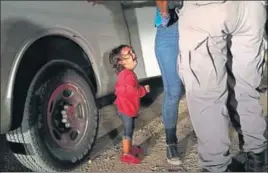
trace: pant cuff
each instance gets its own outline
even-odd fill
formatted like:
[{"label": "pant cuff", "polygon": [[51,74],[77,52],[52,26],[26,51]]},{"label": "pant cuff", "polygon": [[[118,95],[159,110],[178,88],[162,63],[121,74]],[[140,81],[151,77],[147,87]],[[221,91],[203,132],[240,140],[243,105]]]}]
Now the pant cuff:
[{"label": "pant cuff", "polygon": [[132,137],[126,136],[124,136],[123,139],[130,140],[132,140]]}]

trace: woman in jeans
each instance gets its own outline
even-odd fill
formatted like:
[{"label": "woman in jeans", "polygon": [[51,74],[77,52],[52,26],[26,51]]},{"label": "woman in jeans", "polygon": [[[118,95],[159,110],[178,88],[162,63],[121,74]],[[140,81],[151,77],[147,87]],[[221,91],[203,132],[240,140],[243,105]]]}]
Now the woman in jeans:
[{"label": "woman in jeans", "polygon": [[174,19],[175,11],[167,7],[170,6],[168,1],[162,1],[156,1],[157,6],[156,10],[155,23],[157,30],[155,41],[155,52],[158,63],[161,71],[164,88],[164,98],[162,108],[162,113],[165,129],[167,148],[167,159],[168,163],[175,165],[181,164],[180,156],[178,151],[177,144],[178,139],[176,133],[176,128],[178,117],[178,109],[179,101],[181,94],[181,81],[178,75],[177,71],[177,67],[178,47],[178,37],[179,39],[177,17],[176,15]]}]

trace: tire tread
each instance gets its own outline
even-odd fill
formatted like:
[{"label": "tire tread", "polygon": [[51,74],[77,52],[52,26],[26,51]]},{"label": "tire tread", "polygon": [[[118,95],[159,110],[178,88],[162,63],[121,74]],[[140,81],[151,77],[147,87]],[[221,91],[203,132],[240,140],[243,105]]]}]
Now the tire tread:
[{"label": "tire tread", "polygon": [[[30,129],[29,125],[31,121],[31,112],[27,111],[31,109],[26,108],[27,105],[31,106],[32,100],[35,93],[34,90],[35,81],[33,80],[29,89],[25,104],[25,110],[24,110],[22,123],[20,127],[6,134],[6,136],[7,140],[12,142],[19,143],[23,144],[27,155],[19,154],[14,153],[15,157],[25,166],[31,170],[36,171],[44,172],[67,171],[71,171],[77,168],[69,169],[58,169],[51,165],[43,159],[42,160],[42,155],[40,151],[36,148],[32,146],[36,144],[35,138],[32,132],[28,129]],[[61,79],[59,78],[70,77],[77,78],[77,77],[81,79],[81,76],[74,70],[66,69],[68,70],[63,70],[63,71],[53,78],[48,80],[42,86],[40,91],[39,91],[41,96],[44,94],[43,89],[48,85],[56,78]],[[76,158],[76,161],[84,158],[91,150],[94,144],[96,136],[97,136],[98,122],[98,112],[96,117],[95,115],[94,122],[94,137],[88,145],[87,150],[89,151],[86,153],[82,153],[83,157],[81,158]],[[31,148],[30,149],[28,144],[30,144]],[[38,74],[34,77],[37,78]]]}]

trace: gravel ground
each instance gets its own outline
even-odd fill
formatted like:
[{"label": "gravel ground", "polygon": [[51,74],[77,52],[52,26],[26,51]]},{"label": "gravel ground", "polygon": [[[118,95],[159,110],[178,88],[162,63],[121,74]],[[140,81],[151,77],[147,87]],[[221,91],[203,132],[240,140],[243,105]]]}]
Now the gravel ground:
[{"label": "gravel ground", "polygon": [[[121,133],[120,129],[114,137],[109,136],[110,140],[106,145],[101,145],[101,140],[99,141],[100,147],[95,148],[96,151],[93,158],[86,164],[76,171],[82,172],[109,172],[113,171],[128,172],[134,171],[135,172],[155,172],[153,171],[162,172],[196,172],[200,171],[198,164],[198,157],[196,149],[196,139],[188,114],[187,106],[184,98],[179,105],[180,109],[180,120],[178,126],[178,134],[180,134],[180,140],[179,144],[183,157],[183,164],[180,166],[171,166],[166,162],[165,155],[165,141],[162,121],[160,115],[156,115],[161,111],[161,103],[158,101],[153,108],[143,110],[144,117],[141,115],[138,127],[134,135],[134,143],[140,145],[144,148],[145,152],[142,163],[139,165],[131,166],[120,163],[119,159],[120,155],[121,139]],[[8,150],[7,143],[3,140],[3,136],[0,136],[0,142],[1,146],[0,151],[1,155],[0,162],[0,171],[19,171],[24,172],[29,170],[18,163],[14,157]],[[99,138],[104,137],[106,133],[114,128],[118,128],[120,124],[118,120],[113,120],[113,124],[109,116],[103,116],[101,125],[104,130],[100,131]],[[232,130],[230,134],[232,137],[232,153],[238,153],[238,142],[236,133]],[[267,93],[262,96],[261,102],[263,106],[265,114],[267,114]],[[102,111],[103,114],[109,113],[109,108],[107,108]],[[145,115],[151,115],[156,114],[146,119]]]},{"label": "gravel ground", "polygon": [[[120,163],[120,152],[121,144],[116,145],[108,148],[105,152],[99,155],[86,166],[82,171],[95,172],[100,172],[121,171],[125,172],[136,171],[146,172],[150,171],[159,171],[165,168],[166,160],[162,158],[165,154],[165,147],[163,131],[163,125],[160,117],[155,119],[145,127],[135,132],[134,137],[134,144],[141,145],[145,152],[145,156],[143,156],[143,161],[141,165],[130,166]],[[190,148],[186,146],[192,144],[191,139],[194,138],[192,127],[188,115],[185,100],[183,100],[180,105],[180,117],[178,133],[183,134],[181,137],[182,139],[180,143],[182,146],[183,144],[182,148]]]},{"label": "gravel ground", "polygon": [[[180,166],[172,166],[167,163],[165,157],[165,143],[164,132],[163,130],[159,130],[159,133],[153,134],[155,138],[154,142],[148,146],[144,147],[147,152],[144,157],[142,164],[138,165],[131,166],[127,165],[121,163],[119,159],[120,155],[120,144],[107,149],[106,152],[99,155],[94,160],[89,162],[90,163],[81,170],[91,172],[105,172],[116,171],[131,172],[138,171],[155,172],[153,171],[162,172],[197,172],[201,171],[198,165],[198,159],[196,142],[196,138],[192,128],[192,126],[187,113],[187,107],[184,99],[180,105],[180,120],[178,126],[178,131],[177,133],[181,135],[180,138],[181,138],[179,146],[183,155],[183,164]],[[243,155],[239,154],[238,138],[237,134],[232,127],[230,131],[230,136],[232,140],[231,152],[236,160],[243,162]],[[164,129],[161,120],[155,120],[155,122],[150,123],[147,128],[141,130],[136,132],[135,137],[139,137],[144,134],[151,133],[151,129]],[[267,115],[267,93],[261,97],[261,102],[264,109],[265,115]],[[143,143],[136,142],[136,144],[141,144]]]}]

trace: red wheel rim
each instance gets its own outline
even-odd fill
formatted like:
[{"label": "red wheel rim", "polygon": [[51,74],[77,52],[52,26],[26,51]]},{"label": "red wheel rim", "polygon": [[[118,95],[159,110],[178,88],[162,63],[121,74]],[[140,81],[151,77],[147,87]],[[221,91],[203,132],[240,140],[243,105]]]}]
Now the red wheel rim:
[{"label": "red wheel rim", "polygon": [[74,85],[70,83],[65,83],[58,86],[52,93],[49,99],[47,110],[47,120],[48,128],[53,140],[62,148],[66,149],[70,149],[76,146],[81,142],[85,135],[88,127],[88,118],[87,113],[85,109],[87,108],[86,100],[82,92],[79,88]]}]

